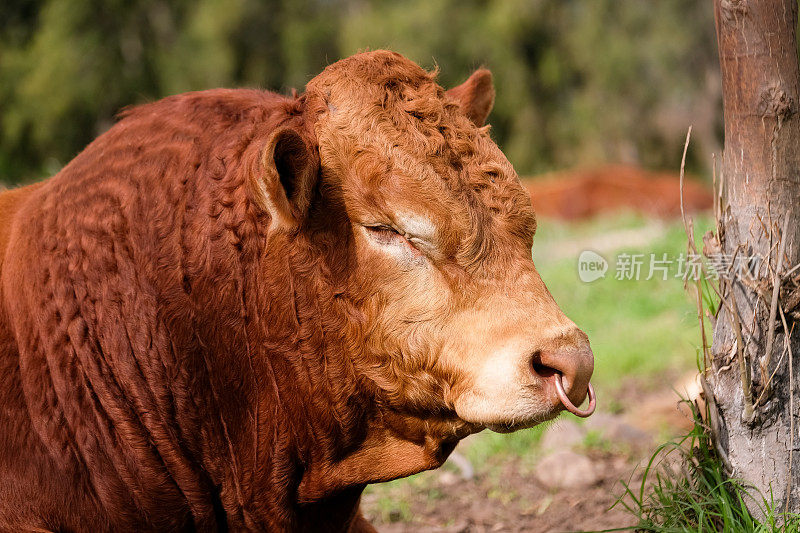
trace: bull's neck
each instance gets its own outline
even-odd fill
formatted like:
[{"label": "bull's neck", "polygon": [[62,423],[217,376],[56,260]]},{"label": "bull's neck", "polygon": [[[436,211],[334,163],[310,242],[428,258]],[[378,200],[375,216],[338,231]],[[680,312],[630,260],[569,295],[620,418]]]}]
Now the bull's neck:
[{"label": "bull's neck", "polygon": [[[360,448],[367,437],[375,405],[373,394],[360,378],[353,364],[352,333],[357,324],[348,313],[328,273],[324,272],[313,252],[300,242],[280,235],[269,240],[267,252],[241,280],[240,294],[227,296],[221,291],[214,293],[215,306],[209,301],[196,306],[206,330],[214,333],[204,343],[212,353],[210,377],[219,399],[220,419],[226,423],[217,428],[218,441],[230,459],[214,476],[223,486],[224,504],[230,520],[264,525],[273,530],[287,529],[287,524],[316,515],[312,509],[329,509],[324,513],[330,521],[332,510],[346,507],[329,505],[333,499],[356,506],[363,483],[344,482],[317,492],[310,498],[302,495],[306,474],[334,465]],[[222,319],[229,325],[223,342],[219,342],[219,331],[211,329]],[[341,519],[347,521],[350,516],[346,511]]]},{"label": "bull's neck", "polygon": [[[292,417],[291,430],[300,445],[298,454],[302,461],[302,477],[297,488],[296,499],[301,504],[320,501],[339,493],[371,483],[399,478],[440,466],[455,446],[459,437],[473,431],[466,427],[458,436],[453,433],[454,421],[411,414],[391,405],[375,382],[368,377],[367,367],[373,368],[375,363],[363,354],[364,338],[363,318],[347,297],[347,291],[330,272],[304,268],[310,258],[299,256],[300,265],[288,263],[286,284],[292,294],[280,300],[286,302],[283,312],[296,315],[294,331],[272,342],[293,346],[288,355],[292,372],[290,380],[274,385],[295,398],[289,403],[302,405],[301,416]],[[281,293],[272,295],[280,299]]]},{"label": "bull's neck", "polygon": [[360,351],[364,344],[360,315],[346,298],[346,292],[312,248],[280,236],[272,240],[260,263],[241,275],[240,293],[222,298],[217,292],[213,314],[204,315],[209,328],[223,320],[231,325],[220,342],[218,329],[206,345],[211,352],[211,377],[220,399],[220,419],[226,422],[217,429],[221,448],[232,456],[225,469],[217,471],[214,477],[222,482],[227,514],[239,513],[241,522],[267,523],[279,529],[286,523],[269,522],[277,516],[286,517],[286,509],[294,509],[292,521],[316,515],[315,510],[328,508],[331,501],[344,498],[355,505],[361,490],[368,483],[390,480],[440,466],[456,444],[450,420],[422,419],[389,407],[381,392],[360,366],[368,364]]}]

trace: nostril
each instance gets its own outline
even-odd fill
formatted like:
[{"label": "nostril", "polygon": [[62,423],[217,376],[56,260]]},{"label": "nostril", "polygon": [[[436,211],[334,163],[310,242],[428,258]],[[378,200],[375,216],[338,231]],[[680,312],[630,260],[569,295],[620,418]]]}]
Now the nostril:
[{"label": "nostril", "polygon": [[559,372],[555,369],[542,363],[541,352],[537,350],[531,357],[531,367],[534,373],[544,378],[548,378]]}]

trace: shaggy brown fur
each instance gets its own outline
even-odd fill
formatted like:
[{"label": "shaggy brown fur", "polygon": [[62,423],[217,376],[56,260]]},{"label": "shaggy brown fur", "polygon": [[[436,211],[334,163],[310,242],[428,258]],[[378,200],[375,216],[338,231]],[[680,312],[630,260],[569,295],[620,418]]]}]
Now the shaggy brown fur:
[{"label": "shaggy brown fur", "polygon": [[[536,297],[540,311],[524,318],[566,324],[529,262],[534,212],[511,167],[481,127],[494,99],[489,74],[482,70],[448,97],[433,76],[396,54],[380,51],[355,56],[330,66],[296,99],[254,90],[215,90],[178,95],[125,111],[120,121],[47,182],[0,194],[0,530],[109,531],[260,530],[371,531],[357,511],[363,486],[440,466],[460,438],[484,426],[458,417],[453,398],[472,386],[469,354],[453,359],[467,316],[457,310],[479,308],[498,281],[520,283],[519,294],[507,294],[507,303]],[[403,206],[426,212],[438,230],[420,242],[386,228]],[[586,343],[580,332],[570,329],[553,343]],[[589,375],[579,375],[572,390],[585,390]],[[387,241],[398,259],[377,251]],[[558,411],[554,404],[546,404],[542,418]]]}]

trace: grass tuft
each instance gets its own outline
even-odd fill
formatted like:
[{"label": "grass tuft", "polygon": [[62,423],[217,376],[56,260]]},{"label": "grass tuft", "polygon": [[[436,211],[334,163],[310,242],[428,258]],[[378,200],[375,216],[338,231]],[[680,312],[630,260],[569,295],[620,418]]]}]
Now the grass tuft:
[{"label": "grass tuft", "polygon": [[[696,405],[686,400],[693,413],[694,427],[688,434],[679,439],[663,444],[655,451],[645,469],[643,478],[638,488],[624,483],[625,491],[615,505],[622,505],[639,520],[634,531],[663,533],[694,532],[726,532],[735,533],[800,532],[800,514],[784,514],[777,511],[773,501],[742,482],[727,476]],[[751,515],[746,504],[747,501],[756,503],[763,518],[757,519]]]}]

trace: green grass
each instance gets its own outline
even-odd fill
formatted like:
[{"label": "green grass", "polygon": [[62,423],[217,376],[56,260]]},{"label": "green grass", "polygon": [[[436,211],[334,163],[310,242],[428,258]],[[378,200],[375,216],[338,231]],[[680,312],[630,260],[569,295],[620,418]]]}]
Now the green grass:
[{"label": "green grass", "polygon": [[[693,412],[695,424],[691,432],[681,439],[664,444],[655,452],[645,470],[645,474],[639,488],[626,487],[626,491],[617,503],[622,505],[639,520],[636,531],[659,533],[706,532],[741,533],[800,532],[800,514],[783,514],[775,508],[771,498],[758,494],[737,480],[726,478],[720,460],[704,427],[695,404],[687,402]],[[764,518],[760,521],[753,518],[747,507],[748,503],[758,505]]]},{"label": "green grass", "polygon": [[[613,394],[626,376],[634,376],[639,380],[652,380],[668,372],[672,374],[689,371],[695,362],[692,357],[698,344],[699,332],[693,299],[684,291],[682,280],[674,277],[678,265],[671,266],[667,281],[656,277],[646,281],[651,252],[659,259],[664,252],[670,259],[686,252],[683,224],[677,221],[660,226],[630,215],[572,226],[546,221],[541,222],[534,249],[535,261],[543,279],[566,314],[588,334],[595,356],[594,384],[600,391]],[[548,258],[568,241],[583,241],[592,250],[591,243],[606,239],[615,233],[620,235],[619,245],[600,252],[610,263],[605,277],[590,283],[582,283],[578,277],[576,253],[554,260]],[[640,280],[615,280],[615,257],[620,253],[645,253]],[[624,231],[649,226],[652,239],[647,245],[627,246]],[[700,219],[696,224],[698,234],[711,223]]]},{"label": "green grass", "polygon": [[[377,494],[376,505],[377,514],[382,522],[386,523],[411,521],[413,517],[409,501],[414,497],[419,497],[420,494],[424,495],[430,506],[438,505],[443,496],[442,491],[429,481],[427,477],[431,475],[430,471],[420,474],[392,482],[368,487],[369,491]],[[445,465],[446,469],[451,467]]]}]

